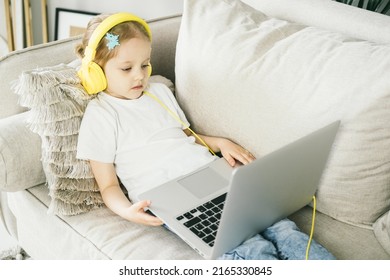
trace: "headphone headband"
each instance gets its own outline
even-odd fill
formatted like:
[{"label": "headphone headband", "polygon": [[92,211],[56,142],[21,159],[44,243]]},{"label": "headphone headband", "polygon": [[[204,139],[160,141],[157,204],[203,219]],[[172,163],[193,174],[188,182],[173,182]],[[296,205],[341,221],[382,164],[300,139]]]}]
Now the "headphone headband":
[{"label": "headphone headband", "polygon": [[92,60],[93,60],[95,55],[96,49],[99,43],[110,29],[119,24],[125,22],[130,21],[134,21],[140,23],[145,29],[151,41],[152,40],[152,36],[150,28],[144,20],[139,17],[129,13],[121,12],[123,13],[118,13],[111,15],[102,21],[93,32],[88,42],[84,55]]},{"label": "headphone headband", "polygon": [[[102,21],[93,32],[91,36],[85,49],[81,67],[78,73],[82,84],[86,90],[90,94],[95,94],[107,87],[107,83],[106,78],[103,71],[97,63],[93,62],[96,53],[96,49],[98,45],[103,38],[110,29],[119,24],[123,22],[132,21],[140,23],[145,29],[147,33],[150,40],[152,40],[152,36],[150,28],[146,22],[142,19],[132,14],[122,12],[124,13],[118,13],[111,15]],[[149,75],[151,75],[151,67],[149,67]]]}]

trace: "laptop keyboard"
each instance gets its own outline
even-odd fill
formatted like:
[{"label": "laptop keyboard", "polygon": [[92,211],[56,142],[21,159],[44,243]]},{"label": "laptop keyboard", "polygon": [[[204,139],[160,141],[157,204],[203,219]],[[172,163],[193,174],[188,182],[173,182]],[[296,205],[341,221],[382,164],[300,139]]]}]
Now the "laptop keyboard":
[{"label": "laptop keyboard", "polygon": [[201,239],[207,244],[211,247],[213,247],[222,212],[227,194],[224,194],[186,212],[176,218],[180,222]]}]

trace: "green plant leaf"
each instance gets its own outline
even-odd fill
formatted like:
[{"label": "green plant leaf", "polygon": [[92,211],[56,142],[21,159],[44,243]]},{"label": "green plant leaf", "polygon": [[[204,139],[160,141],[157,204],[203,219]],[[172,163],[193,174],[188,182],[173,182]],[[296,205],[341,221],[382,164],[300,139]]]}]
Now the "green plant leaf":
[{"label": "green plant leaf", "polygon": [[334,0],[334,1],[353,6],[371,11],[383,14],[387,14],[390,15],[390,0]]}]

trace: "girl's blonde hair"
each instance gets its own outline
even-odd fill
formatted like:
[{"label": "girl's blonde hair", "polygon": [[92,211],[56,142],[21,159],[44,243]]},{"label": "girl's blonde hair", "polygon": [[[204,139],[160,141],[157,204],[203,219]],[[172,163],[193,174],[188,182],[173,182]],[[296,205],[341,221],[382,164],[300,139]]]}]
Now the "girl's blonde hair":
[{"label": "girl's blonde hair", "polygon": [[[108,32],[115,35],[119,35],[119,43],[129,40],[133,38],[142,38],[150,42],[151,38],[149,37],[148,33],[143,25],[135,21],[127,21],[118,24],[112,27]],[[81,58],[84,58],[84,53],[89,41],[94,31],[101,22],[105,19],[111,15],[109,14],[102,14],[94,17],[89,21],[86,32],[85,32],[81,43],[75,47],[76,54]],[[107,40],[104,36],[97,46],[94,61],[98,64],[103,68],[108,60],[115,56],[117,52],[117,48],[109,50],[107,46]]]}]

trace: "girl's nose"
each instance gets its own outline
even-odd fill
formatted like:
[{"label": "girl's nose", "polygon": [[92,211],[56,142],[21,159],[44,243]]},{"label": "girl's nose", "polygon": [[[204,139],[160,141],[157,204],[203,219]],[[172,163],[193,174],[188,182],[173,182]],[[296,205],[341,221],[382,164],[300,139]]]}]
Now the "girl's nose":
[{"label": "girl's nose", "polygon": [[144,78],[146,74],[143,68],[142,67],[138,68],[138,67],[134,70],[136,71],[134,76],[135,80],[140,80],[144,79]]}]

